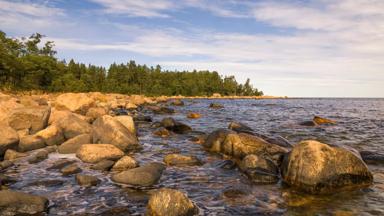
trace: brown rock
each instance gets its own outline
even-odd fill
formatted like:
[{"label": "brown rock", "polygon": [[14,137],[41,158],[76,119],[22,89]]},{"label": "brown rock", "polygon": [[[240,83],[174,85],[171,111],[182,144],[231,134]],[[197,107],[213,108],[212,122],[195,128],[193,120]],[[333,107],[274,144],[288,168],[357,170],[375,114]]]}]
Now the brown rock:
[{"label": "brown rock", "polygon": [[169,166],[197,166],[202,164],[202,163],[197,157],[193,156],[177,154],[169,154],[164,157],[164,163]]},{"label": "brown rock", "polygon": [[44,148],[46,145],[44,141],[41,137],[34,135],[28,135],[28,136],[21,138],[19,143],[18,150],[21,152],[31,151],[37,149]]},{"label": "brown rock", "polygon": [[99,107],[91,107],[93,108],[89,108],[86,114],[86,116],[90,118],[93,121],[98,118],[102,116],[107,114],[107,112],[105,108]]},{"label": "brown rock", "polygon": [[15,159],[28,156],[29,155],[25,153],[21,153],[14,150],[9,149],[5,152],[4,159],[5,160],[15,160]]},{"label": "brown rock", "polygon": [[187,118],[194,119],[200,118],[201,116],[201,114],[197,113],[188,113],[187,116]]},{"label": "brown rock", "polygon": [[76,153],[79,148],[84,144],[91,144],[92,142],[92,138],[90,134],[81,134],[66,141],[58,147],[58,152],[61,154],[71,154]]},{"label": "brown rock", "polygon": [[168,137],[170,136],[170,132],[165,128],[162,127],[158,129],[153,132],[154,135],[162,137]]},{"label": "brown rock", "polygon": [[84,134],[89,134],[92,132],[92,128],[90,124],[74,115],[70,115],[68,116],[57,123],[60,128],[62,129],[64,136],[66,139],[70,139],[79,135]]},{"label": "brown rock", "polygon": [[124,156],[124,152],[123,152],[118,148],[113,145],[109,144],[83,144],[79,149],[76,154],[76,156],[84,162],[89,163],[96,163],[105,159],[114,160],[120,159],[120,158]]},{"label": "brown rock", "polygon": [[125,115],[121,115],[119,116],[118,116],[113,117],[117,120],[127,128],[132,134],[136,134],[136,130],[133,118],[131,116]]},{"label": "brown rock", "polygon": [[49,126],[43,130],[40,131],[36,133],[36,136],[38,136],[42,138],[45,142],[46,145],[50,146],[55,145],[59,145],[65,141],[65,139],[62,130],[56,125],[52,125],[50,126]]},{"label": "brown rock", "polygon": [[14,110],[10,116],[8,120],[9,126],[10,126],[16,130],[29,129],[30,134],[33,134],[43,129],[48,125],[48,121],[50,113],[50,107],[38,107],[34,108],[19,108]]},{"label": "brown rock", "polygon": [[314,116],[313,121],[315,123],[319,125],[324,124],[336,124],[336,121],[335,121],[328,119],[317,116]]},{"label": "brown rock", "polygon": [[96,177],[88,175],[78,174],[76,176],[76,180],[79,185],[87,187],[95,186],[101,181]]},{"label": "brown rock", "polygon": [[16,131],[12,128],[6,125],[4,125],[0,124],[0,158],[5,153],[7,149],[16,149],[18,145],[19,141],[19,137]]},{"label": "brown rock", "polygon": [[95,102],[93,98],[84,93],[64,93],[66,94],[62,94],[57,97],[55,103],[56,107],[61,108],[67,109],[73,112],[85,115],[87,113],[88,109],[94,106]]},{"label": "brown rock", "polygon": [[136,160],[129,156],[124,156],[116,162],[112,168],[113,171],[122,171],[138,167],[138,162]]},{"label": "brown rock", "polygon": [[60,172],[65,176],[71,175],[73,174],[80,173],[82,171],[78,166],[77,164],[71,164],[61,169]]}]

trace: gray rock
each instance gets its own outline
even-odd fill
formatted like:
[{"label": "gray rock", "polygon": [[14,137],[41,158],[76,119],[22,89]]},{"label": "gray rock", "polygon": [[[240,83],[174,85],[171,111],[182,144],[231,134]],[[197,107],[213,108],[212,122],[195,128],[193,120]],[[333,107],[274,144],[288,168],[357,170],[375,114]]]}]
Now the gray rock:
[{"label": "gray rock", "polygon": [[132,185],[137,186],[151,186],[157,183],[161,177],[162,173],[165,169],[165,166],[161,163],[159,163],[153,162],[137,168],[135,168],[113,175],[112,178],[113,181],[119,183]]},{"label": "gray rock", "polygon": [[92,138],[90,134],[82,134],[68,140],[61,144],[58,148],[58,152],[61,154],[71,154],[76,153],[79,148],[84,144],[88,144],[92,143]]},{"label": "gray rock", "polygon": [[87,175],[77,174],[76,176],[76,180],[79,185],[87,187],[95,186],[99,183],[99,179],[93,176]]},{"label": "gray rock", "polygon": [[40,196],[33,195],[15,191],[8,190],[0,191],[0,215],[12,215],[31,214],[29,215],[36,214],[46,212],[49,202],[47,198]]}]

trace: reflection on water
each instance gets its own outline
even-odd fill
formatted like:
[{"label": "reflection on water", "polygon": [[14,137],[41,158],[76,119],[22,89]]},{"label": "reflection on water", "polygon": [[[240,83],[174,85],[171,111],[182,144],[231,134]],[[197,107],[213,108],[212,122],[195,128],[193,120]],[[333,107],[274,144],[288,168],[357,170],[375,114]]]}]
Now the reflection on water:
[{"label": "reflection on water", "polygon": [[[284,187],[281,183],[270,185],[254,185],[235,168],[218,155],[207,153],[197,144],[190,141],[191,135],[174,135],[169,138],[161,138],[152,136],[153,129],[147,124],[139,124],[139,139],[145,149],[133,155],[141,164],[151,161],[162,161],[165,154],[176,152],[197,155],[205,164],[199,167],[168,167],[164,173],[159,184],[149,188],[134,188],[115,184],[109,180],[110,173],[91,170],[88,164],[84,164],[73,155],[50,154],[49,159],[37,164],[28,164],[25,159],[18,162],[16,166],[7,170],[6,174],[18,180],[10,188],[43,195],[50,199],[50,215],[83,215],[83,213],[109,215],[128,211],[134,215],[142,215],[145,211],[146,203],[153,189],[164,187],[175,188],[186,192],[191,199],[199,206],[201,215],[248,215],[252,214],[289,215],[384,215],[384,168],[380,166],[369,166],[374,175],[374,185],[367,189],[357,191],[340,193],[330,196],[319,196],[303,195]],[[359,150],[384,151],[384,99],[290,99],[286,100],[274,99],[272,100],[228,100],[214,101],[224,104],[225,108],[220,110],[207,109],[211,100],[186,101],[185,107],[174,107],[178,111],[172,117],[191,126],[196,131],[208,133],[218,128],[226,128],[230,121],[240,121],[263,133],[278,134],[294,143],[304,139],[315,139],[328,143],[349,145]],[[46,170],[54,163],[64,158],[76,160],[85,174],[97,176],[102,181],[97,187],[85,188],[78,186],[73,175],[65,177],[57,170]],[[330,118],[337,121],[336,125],[317,127],[298,126],[298,122],[312,119],[314,115]],[[192,111],[202,114],[202,118],[193,120],[186,118],[187,113]],[[153,120],[158,121],[168,115],[156,115]]]}]

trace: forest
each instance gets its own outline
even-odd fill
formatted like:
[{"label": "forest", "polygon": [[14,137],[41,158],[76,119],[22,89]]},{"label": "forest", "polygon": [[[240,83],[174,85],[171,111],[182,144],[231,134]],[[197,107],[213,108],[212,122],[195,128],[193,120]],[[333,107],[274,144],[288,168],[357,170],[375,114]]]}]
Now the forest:
[{"label": "forest", "polygon": [[234,76],[220,76],[218,72],[202,71],[172,71],[164,70],[158,65],[154,67],[152,66],[140,65],[131,60],[124,64],[119,64],[113,63],[107,68],[89,64],[77,63],[73,59],[68,62],[61,60],[56,57],[57,52],[54,49],[54,41],[48,41],[43,44],[43,35],[38,33],[33,34],[30,37],[18,39],[7,36],[4,32],[0,30],[0,90],[15,91],[24,91],[37,90],[47,92],[92,92],[96,91],[110,93],[135,94],[141,94],[149,96],[168,95],[201,96],[209,96],[215,93],[228,96],[236,95],[239,96],[262,96],[263,92],[252,86],[249,79],[243,84],[238,83]]}]

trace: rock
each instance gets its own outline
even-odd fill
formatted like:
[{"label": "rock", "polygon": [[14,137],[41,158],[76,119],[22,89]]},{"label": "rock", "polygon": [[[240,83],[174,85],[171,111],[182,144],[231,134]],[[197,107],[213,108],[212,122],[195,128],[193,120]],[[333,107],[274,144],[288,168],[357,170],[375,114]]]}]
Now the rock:
[{"label": "rock", "polygon": [[43,129],[47,126],[51,108],[49,107],[37,107],[35,108],[20,108],[13,110],[8,120],[8,122],[9,126],[10,126],[16,130],[29,129],[30,134],[33,134]]},{"label": "rock", "polygon": [[122,115],[120,116],[115,116],[114,118],[117,120],[129,130],[132,134],[136,134],[136,130],[133,118],[130,116],[126,115]]},{"label": "rock", "polygon": [[209,151],[216,152],[221,152],[222,150],[222,144],[226,138],[228,134],[234,133],[235,132],[225,129],[219,129],[214,131],[210,134],[208,136],[203,144],[204,148],[208,149]]},{"label": "rock", "polygon": [[231,122],[228,127],[228,129],[230,129],[239,133],[245,133],[254,134],[254,133],[253,129],[246,125],[242,123],[238,122]]},{"label": "rock", "polygon": [[66,139],[70,139],[82,134],[91,134],[92,130],[92,128],[90,124],[74,115],[69,115],[57,123],[58,125],[62,130]]},{"label": "rock", "polygon": [[34,135],[28,135],[28,136],[21,138],[19,143],[18,150],[21,152],[31,151],[37,149],[44,148],[46,145],[44,141],[41,137]]},{"label": "rock", "polygon": [[263,158],[263,157],[251,154],[244,157],[239,166],[242,171],[255,183],[259,183],[263,184],[268,183],[275,183],[279,180],[278,177],[278,168],[274,163],[274,162],[268,159]]},{"label": "rock", "polygon": [[44,141],[46,145],[50,146],[55,145],[59,145],[65,141],[64,135],[62,131],[59,127],[55,125],[50,125],[52,126],[49,126],[43,130],[40,131],[36,133],[36,137],[37,136],[41,137]]},{"label": "rock", "polygon": [[373,181],[373,177],[367,166],[358,155],[344,148],[330,145],[311,140],[307,140],[295,145],[291,152],[285,156],[281,168],[282,177],[284,182],[295,188],[306,192],[318,194],[319,193],[332,193],[339,190],[358,188],[365,187],[371,185]]},{"label": "rock", "polygon": [[136,160],[129,156],[124,156],[115,163],[112,169],[114,171],[122,171],[138,167],[138,162]]},{"label": "rock", "polygon": [[24,129],[20,130],[17,130],[17,134],[18,134],[20,140],[23,136],[24,137],[30,135],[29,130],[30,129]]},{"label": "rock", "polygon": [[209,107],[212,108],[217,109],[221,109],[225,107],[221,104],[217,103],[211,103]]},{"label": "rock", "polygon": [[76,156],[84,162],[89,163],[96,163],[102,160],[106,159],[113,160],[117,160],[124,156],[124,152],[122,151],[118,148],[113,145],[109,144],[83,144],[76,153]]},{"label": "rock", "polygon": [[133,118],[134,122],[152,122],[152,118],[151,116],[137,115],[139,116],[134,116]]},{"label": "rock", "polygon": [[98,118],[102,116],[107,114],[107,112],[105,108],[99,107],[91,107],[93,108],[89,108],[86,114],[86,116],[90,118],[91,120],[92,121],[93,121]]},{"label": "rock", "polygon": [[26,214],[31,215],[40,214],[47,211],[48,203],[49,205],[49,200],[45,197],[28,194],[16,191],[8,190],[2,190],[0,193],[0,215],[24,215]]},{"label": "rock", "polygon": [[314,123],[319,125],[324,124],[336,124],[336,122],[332,120],[324,118],[318,116],[314,116],[313,121]]},{"label": "rock", "polygon": [[104,171],[108,171],[114,166],[115,162],[116,161],[108,160],[103,160],[98,162],[92,166],[91,165],[91,169]]},{"label": "rock", "polygon": [[17,99],[7,95],[8,96],[0,98],[0,122],[7,122],[7,120],[11,112],[16,109],[24,107],[22,104],[21,105]]},{"label": "rock", "polygon": [[0,171],[3,170],[7,169],[8,168],[13,166],[15,164],[11,161],[7,160],[0,162]]},{"label": "rock", "polygon": [[14,183],[18,182],[17,181],[16,179],[0,173],[0,189],[1,191],[1,186],[4,185],[8,185]]},{"label": "rock", "polygon": [[0,157],[3,156],[7,149],[16,149],[18,146],[19,141],[19,137],[16,131],[12,128],[6,125],[4,125],[0,124]]},{"label": "rock", "polygon": [[165,118],[161,121],[161,125],[167,129],[178,134],[184,134],[189,132],[192,131],[192,128],[189,126],[183,123],[181,123],[177,121],[172,118]]},{"label": "rock", "polygon": [[127,170],[119,173],[112,176],[112,180],[115,182],[119,183],[132,185],[137,186],[151,186],[157,183],[161,177],[162,173],[165,169],[164,165],[160,163],[152,162],[140,167]]},{"label": "rock", "polygon": [[153,216],[192,216],[198,214],[198,209],[190,199],[183,193],[177,190],[171,189],[163,188],[154,193],[150,198],[148,202],[146,215]]},{"label": "rock", "polygon": [[76,153],[79,148],[84,144],[91,144],[92,142],[92,138],[90,134],[81,134],[66,141],[58,147],[58,152],[61,154],[71,154]]},{"label": "rock", "polygon": [[194,119],[196,119],[201,118],[201,114],[197,113],[195,113],[191,112],[187,114],[187,118]]},{"label": "rock", "polygon": [[89,108],[93,107],[95,102],[93,98],[89,97],[87,94],[83,93],[67,93],[59,95],[56,99],[55,102],[56,107],[61,108],[67,109],[73,112],[85,115],[87,112]]},{"label": "rock", "polygon": [[203,134],[203,135],[194,136],[189,139],[190,141],[195,143],[198,144],[203,144],[207,138],[207,135]]},{"label": "rock", "polygon": [[11,149],[9,149],[5,152],[4,159],[5,160],[15,160],[15,159],[28,156],[29,155],[25,153],[21,153]]},{"label": "rock", "polygon": [[281,136],[276,135],[278,136],[268,137],[266,136],[262,137],[264,140],[272,144],[274,144],[285,148],[289,148],[289,149],[293,148],[293,144],[283,137]]},{"label": "rock", "polygon": [[133,134],[122,124],[119,121],[108,115],[106,115],[101,117],[94,121],[93,126],[93,143],[108,143],[114,145],[124,151],[136,150],[141,148],[141,147],[135,134]]},{"label": "rock", "polygon": [[49,153],[53,153],[57,151],[57,146],[48,146],[43,149],[45,150]]},{"label": "rock", "polygon": [[47,168],[47,170],[58,170],[63,168],[67,166],[76,162],[77,161],[65,159],[60,159],[62,160],[55,161],[53,165]]},{"label": "rock", "polygon": [[311,121],[303,121],[305,122],[300,122],[299,125],[304,126],[316,126],[317,124],[315,122]]},{"label": "rock", "polygon": [[233,185],[229,186],[223,190],[222,195],[226,198],[238,198],[250,194],[251,188],[250,188],[245,185],[236,185],[232,186]]},{"label": "rock", "polygon": [[193,156],[177,154],[169,154],[164,157],[164,163],[169,166],[197,166],[202,165],[202,163],[197,157]]},{"label": "rock", "polygon": [[48,121],[48,125],[50,125],[55,124],[59,122],[63,119],[65,119],[71,116],[74,116],[83,120],[87,122],[90,122],[91,119],[89,117],[83,116],[79,114],[73,113],[67,110],[58,110],[52,107],[50,117]]},{"label": "rock", "polygon": [[99,182],[100,180],[96,177],[88,175],[77,174],[76,176],[76,180],[79,185],[87,187],[96,186]]},{"label": "rock", "polygon": [[178,99],[174,100],[171,102],[171,105],[176,106],[184,106],[184,102],[182,100]]},{"label": "rock", "polygon": [[171,108],[165,107],[163,107],[153,106],[149,108],[156,114],[174,114],[175,112],[175,110]]},{"label": "rock", "polygon": [[40,180],[29,183],[26,185],[27,187],[34,186],[38,186],[51,187],[55,187],[62,186],[65,182],[63,180],[53,179],[48,179],[46,180]]},{"label": "rock", "polygon": [[78,166],[78,165],[73,163],[73,164],[68,165],[61,169],[60,171],[63,175],[64,176],[72,175],[73,174],[80,173],[82,171]]},{"label": "rock", "polygon": [[378,152],[364,151],[360,151],[360,154],[365,163],[370,164],[384,164],[384,154]]},{"label": "rock", "polygon": [[45,150],[42,150],[40,151],[35,154],[30,158],[28,160],[29,163],[31,164],[40,162],[48,158],[49,152]]},{"label": "rock", "polygon": [[170,133],[166,128],[162,127],[158,129],[153,132],[154,135],[162,137],[169,137],[170,135]]},{"label": "rock", "polygon": [[221,96],[221,94],[219,93],[214,93],[213,92],[212,97],[216,98],[220,98]]}]

